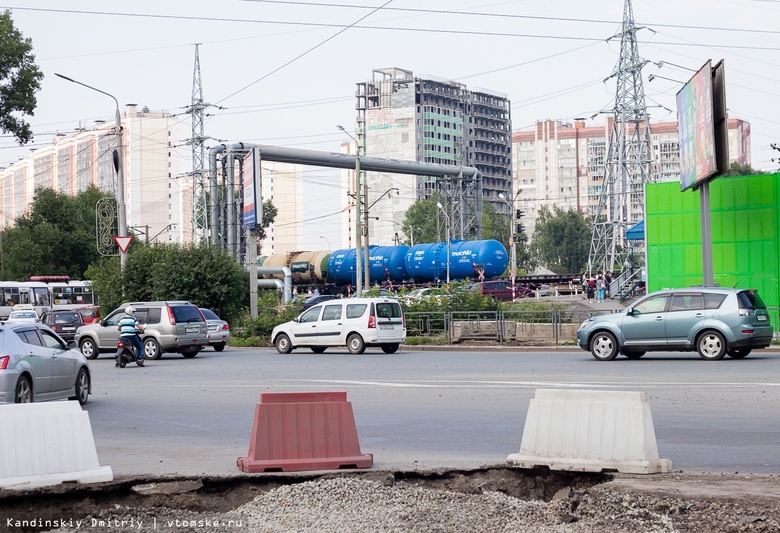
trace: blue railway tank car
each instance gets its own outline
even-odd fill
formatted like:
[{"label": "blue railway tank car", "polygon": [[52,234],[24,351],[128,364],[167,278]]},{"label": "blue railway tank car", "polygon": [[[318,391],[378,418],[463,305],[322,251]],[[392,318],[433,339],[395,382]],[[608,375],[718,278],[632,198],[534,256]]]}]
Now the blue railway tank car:
[{"label": "blue railway tank car", "polygon": [[[464,241],[457,241],[450,242],[450,279],[463,279],[476,276],[482,269],[486,278],[500,276],[506,271],[508,264],[508,255],[505,247],[499,242],[494,240]],[[405,261],[406,270],[412,278],[418,281],[432,281],[445,279],[447,267],[447,242],[415,245],[407,251]]]}]

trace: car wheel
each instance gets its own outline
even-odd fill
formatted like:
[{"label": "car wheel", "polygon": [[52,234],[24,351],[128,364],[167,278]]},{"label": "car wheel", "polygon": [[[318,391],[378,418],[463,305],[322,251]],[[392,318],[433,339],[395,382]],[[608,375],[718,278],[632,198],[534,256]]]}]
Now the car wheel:
[{"label": "car wheel", "polygon": [[728,351],[728,356],[734,359],[742,359],[746,357],[751,353],[752,349],[748,348],[744,348],[740,349],[735,349]]},{"label": "car wheel", "polygon": [[85,368],[81,368],[78,373],[75,384],[75,396],[68,399],[71,400],[78,400],[80,405],[85,405],[88,401],[90,385],[90,378],[89,374]]},{"label": "car wheel", "polygon": [[356,333],[354,333],[348,337],[347,342],[347,348],[351,354],[360,354],[364,353],[365,349],[365,343],[361,336]]},{"label": "car wheel", "polygon": [[622,354],[629,359],[638,359],[642,357],[646,352],[642,351],[627,351]]},{"label": "car wheel", "polygon": [[215,351],[217,352],[221,352],[225,349],[226,343],[222,343],[213,346]]},{"label": "car wheel", "polygon": [[277,350],[280,354],[289,354],[292,350],[292,346],[289,337],[285,334],[280,334],[277,338],[275,342],[275,346]]},{"label": "car wheel", "polygon": [[726,354],[726,343],[724,338],[718,331],[707,331],[700,336],[697,343],[697,349],[701,358],[707,360],[721,360]]},{"label": "car wheel", "polygon": [[186,350],[181,353],[184,358],[191,358],[195,357],[198,353],[199,352],[198,348],[194,348],[196,349],[190,349]]},{"label": "car wheel", "polygon": [[79,347],[81,352],[86,358],[91,360],[96,359],[99,353],[97,346],[94,341],[90,338],[86,338],[81,341]]},{"label": "car wheel", "polygon": [[391,344],[385,344],[381,345],[381,348],[384,353],[388,354],[392,354],[398,351],[399,345],[400,344],[394,343]]},{"label": "car wheel", "polygon": [[17,403],[33,403],[33,391],[30,380],[26,377],[22,375],[17,382],[15,389],[14,402]]},{"label": "car wheel", "polygon": [[618,353],[618,346],[615,338],[610,332],[598,332],[593,337],[591,341],[591,352],[594,358],[600,361],[607,361],[615,359]]},{"label": "car wheel", "polygon": [[144,351],[143,360],[157,360],[161,358],[162,352],[161,348],[159,344],[155,339],[151,337],[143,340],[143,347]]},{"label": "car wheel", "polygon": [[311,351],[316,354],[321,354],[325,352],[326,351],[326,347],[318,346],[312,346],[311,348],[310,346]]}]

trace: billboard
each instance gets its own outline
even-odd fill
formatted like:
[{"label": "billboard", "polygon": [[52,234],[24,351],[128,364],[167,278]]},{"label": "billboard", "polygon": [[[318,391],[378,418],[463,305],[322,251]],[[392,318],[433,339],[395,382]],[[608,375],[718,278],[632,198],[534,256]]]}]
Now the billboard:
[{"label": "billboard", "polygon": [[681,191],[699,184],[717,173],[717,161],[715,153],[715,134],[713,110],[712,75],[711,61],[708,61],[683,87],[676,95],[681,172]]},{"label": "billboard", "polygon": [[257,228],[257,224],[262,221],[262,205],[258,203],[258,199],[262,197],[258,192],[259,177],[260,171],[260,155],[258,150],[252,148],[247,155],[244,156],[242,169],[243,181],[243,199],[242,222],[243,227],[247,230],[253,231]]}]

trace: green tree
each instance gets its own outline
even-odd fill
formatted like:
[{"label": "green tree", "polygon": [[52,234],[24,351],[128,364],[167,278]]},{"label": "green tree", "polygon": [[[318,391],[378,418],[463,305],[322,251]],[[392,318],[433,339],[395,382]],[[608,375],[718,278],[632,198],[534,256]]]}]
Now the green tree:
[{"label": "green tree", "polygon": [[[405,235],[412,237],[415,244],[438,242],[439,238],[436,231],[437,199],[433,198],[419,200],[410,206],[406,213],[402,228]],[[405,243],[411,245],[411,239]]]},{"label": "green tree", "polygon": [[271,200],[267,200],[261,204],[263,210],[262,215],[262,225],[258,229],[258,238],[263,239],[266,237],[266,230],[274,221],[278,213],[278,209],[274,206]]},{"label": "green tree", "polygon": [[43,188],[36,190],[29,212],[16,219],[14,226],[2,231],[2,258],[1,269],[3,279],[22,280],[32,275],[67,275],[74,279],[83,279],[87,267],[99,258],[96,245],[95,206],[98,200],[106,195],[95,187],[91,187],[74,197]]},{"label": "green tree", "polygon": [[552,213],[547,206],[542,206],[539,211],[532,243],[532,253],[541,265],[545,266],[552,271],[560,274],[582,272],[587,263],[592,233],[591,225],[583,215],[578,211],[571,209],[564,211],[558,206],[553,206]]},{"label": "green tree", "polygon": [[34,62],[31,39],[25,38],[14,26],[10,11],[6,10],[0,16],[0,129],[7,133],[12,133],[19,144],[26,144],[32,137],[32,131],[30,125],[18,115],[33,115],[37,102],[35,94],[40,88],[42,73]]},{"label": "green tree", "polygon": [[92,281],[95,292],[99,295],[102,313],[110,312],[125,301],[188,300],[202,307],[208,307],[228,321],[240,315],[242,309],[248,306],[249,290],[248,273],[226,252],[216,247],[204,244],[195,246],[173,244],[135,243],[131,246],[126,269],[120,274],[117,258],[105,258],[92,265],[87,271],[87,277]]},{"label": "green tree", "polygon": [[761,174],[762,172],[754,169],[748,164],[741,164],[735,161],[731,162],[729,170],[722,176],[743,176]]}]

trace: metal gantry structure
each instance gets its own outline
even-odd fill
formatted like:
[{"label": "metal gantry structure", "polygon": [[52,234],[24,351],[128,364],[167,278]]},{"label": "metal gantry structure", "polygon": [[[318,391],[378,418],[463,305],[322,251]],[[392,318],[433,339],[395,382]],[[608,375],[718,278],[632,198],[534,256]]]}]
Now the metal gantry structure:
[{"label": "metal gantry structure", "polygon": [[184,111],[192,116],[192,137],[185,142],[192,146],[192,170],[190,175],[192,180],[191,202],[192,216],[191,239],[194,244],[203,241],[208,236],[208,210],[205,159],[205,141],[210,138],[205,136],[204,129],[204,110],[211,105],[204,102],[199,57],[199,44],[195,44],[195,56],[193,77],[191,105]]},{"label": "metal gantry structure", "polygon": [[[631,0],[625,0],[622,28],[613,38],[620,36],[621,42],[620,58],[610,78],[616,78],[617,85],[611,129],[605,161],[605,174],[598,203],[593,220],[593,230],[587,272],[623,270],[627,260],[633,256],[634,250],[626,237],[626,231],[644,218],[644,185],[652,179],[653,168],[652,163],[650,127],[642,79],[642,69],[647,62],[639,56],[636,34],[639,29],[634,22]],[[645,263],[638,256],[632,263]]]}]

